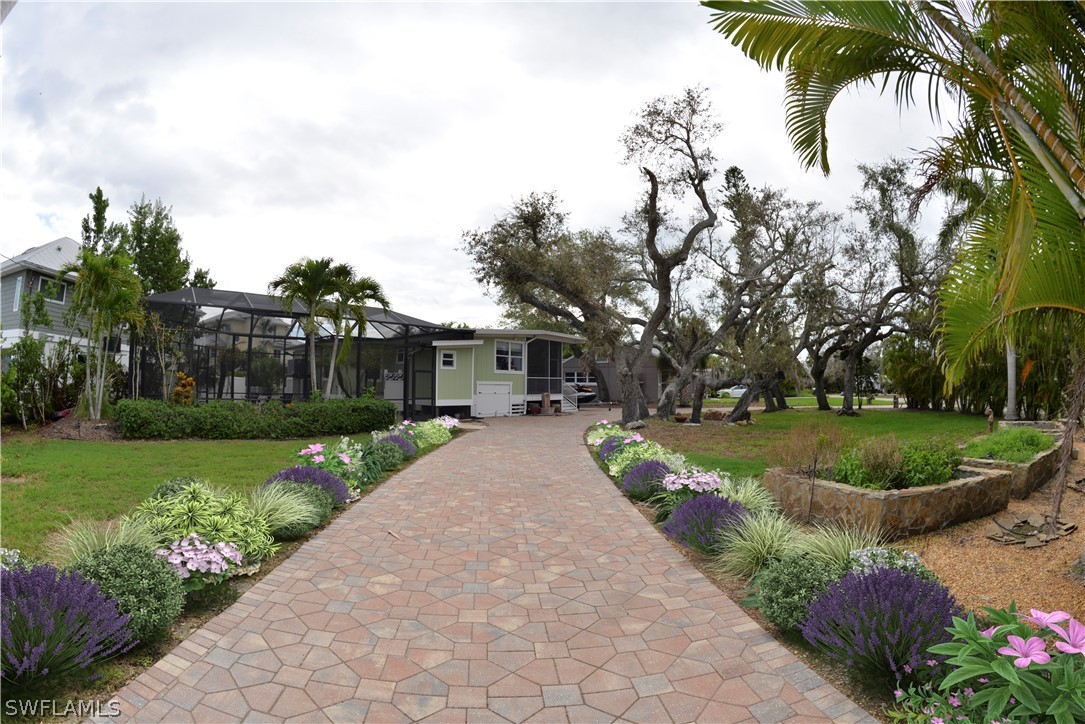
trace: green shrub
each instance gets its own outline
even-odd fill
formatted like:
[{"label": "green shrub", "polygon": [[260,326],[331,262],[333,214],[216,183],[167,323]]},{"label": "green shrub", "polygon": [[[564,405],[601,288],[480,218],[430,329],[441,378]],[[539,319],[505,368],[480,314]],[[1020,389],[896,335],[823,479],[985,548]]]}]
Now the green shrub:
[{"label": "green shrub", "polygon": [[1029,427],[1001,429],[994,434],[970,441],[963,450],[966,456],[976,458],[985,458],[1018,463],[1028,462],[1037,454],[1052,447],[1054,443],[1054,436]]},{"label": "green shrub", "polygon": [[166,561],[156,556],[152,551],[129,544],[123,544],[95,552],[75,563],[74,567],[87,578],[95,581],[106,596],[115,600],[121,613],[130,616],[128,624],[135,638],[144,643],[152,641],[163,635],[180,615],[184,604],[184,594],[181,580]]},{"label": "green shrub", "polygon": [[834,525],[816,524],[812,533],[798,536],[792,541],[792,548],[796,554],[804,554],[826,566],[845,567],[849,565],[851,551],[882,546],[885,537],[878,531]]},{"label": "green shrub", "polygon": [[382,470],[391,470],[403,464],[404,460],[403,450],[393,442],[374,441],[366,446],[366,455],[376,460],[379,464]]},{"label": "green shrub", "polygon": [[279,482],[267,487],[281,487],[303,498],[310,507],[317,511],[318,517],[318,524],[322,523],[330,518],[336,502],[333,494],[319,486],[302,483],[288,482]]},{"label": "green shrub", "polygon": [[253,513],[266,521],[272,536],[278,540],[291,540],[297,538],[321,523],[324,517],[323,502],[318,506],[310,495],[289,484],[274,484],[257,488],[250,493],[248,504]]},{"label": "green shrub", "polygon": [[951,440],[939,438],[922,441],[911,441],[905,445],[902,452],[904,461],[903,484],[906,488],[943,484],[952,478],[963,459],[963,453]]},{"label": "green shrub", "polygon": [[154,489],[149,497],[152,499],[167,498],[176,495],[194,483],[206,486],[208,485],[207,481],[199,478],[188,476],[178,476],[165,481],[161,483]]},{"label": "green shrub", "polygon": [[436,420],[428,420],[414,426],[413,430],[414,434],[414,442],[420,448],[430,448],[439,446],[448,442],[452,439],[452,435],[448,428]]},{"label": "green shrub", "polygon": [[204,484],[193,483],[172,497],[146,500],[136,510],[133,517],[142,523],[159,544],[165,545],[192,533],[198,534],[212,543],[227,542],[237,547],[248,563],[269,559],[278,548],[271,535],[266,521],[254,513],[239,493],[215,491]]},{"label": "green shrub", "polygon": [[104,522],[84,520],[73,520],[61,530],[56,543],[51,546],[53,555],[59,562],[70,563],[84,558],[99,551],[105,550],[120,546],[131,546],[152,552],[160,542],[140,522],[124,516],[117,521]]},{"label": "green shrub", "polygon": [[963,457],[961,452],[952,441],[938,438],[899,444],[893,436],[885,438],[874,438],[844,452],[837,459],[832,470],[832,477],[835,481],[857,487],[884,490],[943,484],[952,478]]},{"label": "green shrub", "polygon": [[724,475],[721,480],[722,484],[716,494],[726,497],[742,504],[750,514],[756,514],[775,511],[778,507],[774,497],[756,478],[750,477],[732,478]]},{"label": "green shrub", "polygon": [[832,583],[840,579],[847,570],[844,566],[829,565],[805,555],[789,555],[770,563],[758,579],[758,596],[762,613],[775,625],[782,630],[797,630],[805,616],[808,605]]},{"label": "green shrub", "polygon": [[880,489],[893,489],[901,487],[904,476],[904,454],[901,444],[893,434],[881,437],[876,437],[865,440],[859,447],[859,461],[870,483],[869,487]]},{"label": "green shrub", "polygon": [[782,558],[791,552],[795,540],[799,534],[793,523],[777,512],[765,512],[748,516],[736,525],[722,529],[717,542],[722,552],[713,565],[715,569],[726,574],[750,579],[770,562]]},{"label": "green shrub", "polygon": [[122,436],[131,439],[173,439],[191,437],[210,439],[236,439],[283,438],[364,433],[388,427],[395,421],[395,408],[392,402],[367,398],[360,398],[298,403],[287,405],[274,401],[261,404],[229,401],[214,401],[195,406],[172,405],[158,400],[122,400],[117,403],[117,419]]}]

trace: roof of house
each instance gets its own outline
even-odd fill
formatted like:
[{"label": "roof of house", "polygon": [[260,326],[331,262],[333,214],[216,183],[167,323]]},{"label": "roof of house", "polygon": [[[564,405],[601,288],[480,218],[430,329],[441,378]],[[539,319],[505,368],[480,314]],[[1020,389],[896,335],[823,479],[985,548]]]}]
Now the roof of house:
[{"label": "roof of house", "polygon": [[498,337],[507,336],[535,338],[561,342],[569,344],[582,344],[586,342],[585,338],[580,336],[546,330],[526,329],[475,329],[475,336],[490,337]]},{"label": "roof of house", "polygon": [[[149,295],[146,300],[153,305],[176,305],[196,307],[214,307],[266,316],[284,316],[303,317],[308,315],[303,304],[295,302],[289,315],[285,312],[278,298],[264,294],[201,288],[185,288],[178,290]],[[411,334],[421,334],[451,332],[462,333],[466,330],[455,330],[390,310],[386,313],[382,308],[366,306],[367,324],[390,331],[394,328],[411,327],[416,328]]]},{"label": "roof of house", "polygon": [[53,241],[29,249],[11,258],[0,261],[0,275],[5,275],[25,269],[54,274],[68,264],[74,264],[77,260],[81,247],[80,243],[68,237],[61,237]]}]

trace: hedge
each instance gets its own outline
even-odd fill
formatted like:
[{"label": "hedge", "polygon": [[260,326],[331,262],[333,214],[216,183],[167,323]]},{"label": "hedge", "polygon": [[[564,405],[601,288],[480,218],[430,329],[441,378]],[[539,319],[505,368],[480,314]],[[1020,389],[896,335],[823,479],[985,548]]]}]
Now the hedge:
[{"label": "hedge", "polygon": [[120,434],[126,439],[174,439],[183,438],[228,439],[298,438],[322,435],[352,435],[386,428],[395,423],[396,409],[391,401],[360,398],[286,404],[273,400],[260,404],[230,401],[214,401],[194,406],[173,405],[157,400],[120,400],[116,406]]}]

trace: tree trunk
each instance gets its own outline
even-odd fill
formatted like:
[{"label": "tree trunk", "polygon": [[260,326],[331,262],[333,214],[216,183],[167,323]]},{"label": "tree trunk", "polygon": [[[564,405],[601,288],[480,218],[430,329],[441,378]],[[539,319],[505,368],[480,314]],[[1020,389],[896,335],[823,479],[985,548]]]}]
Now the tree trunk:
[{"label": "tree trunk", "polygon": [[857,414],[853,406],[854,402],[856,375],[858,363],[858,359],[855,355],[849,354],[845,359],[845,371],[842,406],[837,414],[843,416],[856,416]]},{"label": "tree trunk", "polygon": [[680,366],[663,391],[657,404],[657,411],[655,417],[662,420],[668,420],[675,414],[676,404],[682,390],[694,379],[694,373],[691,364]]},{"label": "tree trunk", "polygon": [[818,410],[827,411],[832,409],[828,401],[824,386],[824,377],[826,372],[827,360],[823,358],[818,358],[812,362],[811,369],[811,377],[813,381],[813,391],[817,402]]},{"label": "tree trunk", "polygon": [[1051,516],[1051,526],[1056,525],[1061,511],[1061,505],[1067,482],[1074,444],[1074,440],[1085,405],[1085,352],[1078,358],[1071,385],[1067,408],[1067,415],[1054,482]]},{"label": "tree trunk", "polygon": [[1007,340],[1006,347],[1007,375],[1007,399],[1004,419],[1012,421],[1018,419],[1017,384],[1016,357],[1016,351],[1015,347],[1011,341]]},{"label": "tree trunk", "polygon": [[778,372],[777,381],[768,393],[775,397],[776,405],[779,410],[783,410],[790,409],[781,385],[783,374]]},{"label": "tree trunk", "polygon": [[630,350],[622,349],[616,355],[617,375],[619,383],[622,389],[622,425],[648,417],[648,409],[636,371],[637,354]]},{"label": "tree trunk", "polygon": [[309,355],[310,377],[310,394],[319,390],[316,365],[315,344],[315,329],[309,333]]},{"label": "tree trunk", "polygon": [[748,409],[761,393],[764,385],[764,381],[755,379],[749,385],[746,391],[738,401],[726,418],[726,422],[733,423],[749,419],[749,414]]},{"label": "tree trunk", "polygon": [[606,378],[598,364],[596,362],[593,354],[588,362],[588,366],[596,381],[597,387],[597,400],[600,402],[611,402],[612,396]]},{"label": "tree trunk", "polygon": [[335,379],[334,375],[336,366],[336,357],[338,349],[339,335],[337,331],[333,338],[331,354],[327,379],[325,386],[324,395],[325,398],[330,398]]},{"label": "tree trunk", "polygon": [[764,394],[764,400],[765,398],[764,409],[764,413],[772,413],[780,410],[777,404],[776,398],[771,388],[771,383],[765,385]]},{"label": "tree trunk", "polygon": [[692,409],[690,422],[696,424],[700,424],[705,388],[705,378],[703,374],[698,374],[694,376],[692,387]]}]

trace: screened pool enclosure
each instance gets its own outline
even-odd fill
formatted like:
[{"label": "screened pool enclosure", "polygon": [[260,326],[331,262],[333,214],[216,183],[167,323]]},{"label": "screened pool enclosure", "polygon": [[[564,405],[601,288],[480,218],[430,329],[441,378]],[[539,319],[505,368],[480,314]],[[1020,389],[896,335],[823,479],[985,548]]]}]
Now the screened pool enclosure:
[{"label": "screened pool enclosure", "polygon": [[[278,299],[267,295],[213,289],[190,288],[148,296],[148,307],[152,315],[129,369],[138,370],[131,383],[140,397],[163,399],[171,396],[178,371],[195,379],[195,401],[230,400],[289,402],[307,400],[311,397],[310,348],[301,321],[309,316],[299,303],[287,313]],[[405,417],[431,417],[435,398],[436,341],[470,338],[472,331],[448,328],[392,311],[366,307],[366,328],[360,334],[356,324],[348,324],[350,340],[337,339],[330,322],[319,320],[315,346],[316,385],[323,392],[331,368],[333,379],[330,397],[356,397],[370,390],[376,397],[393,401]],[[339,361],[331,366],[334,348]]]}]

